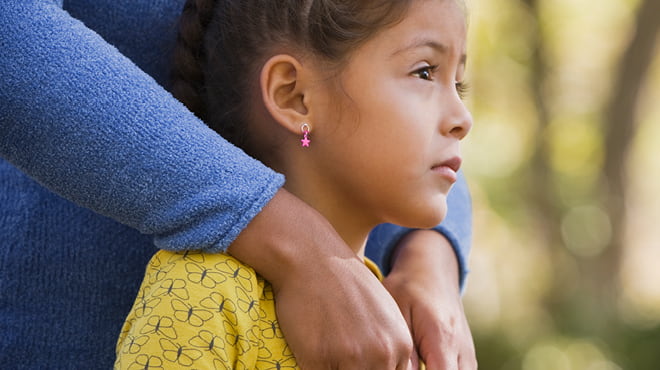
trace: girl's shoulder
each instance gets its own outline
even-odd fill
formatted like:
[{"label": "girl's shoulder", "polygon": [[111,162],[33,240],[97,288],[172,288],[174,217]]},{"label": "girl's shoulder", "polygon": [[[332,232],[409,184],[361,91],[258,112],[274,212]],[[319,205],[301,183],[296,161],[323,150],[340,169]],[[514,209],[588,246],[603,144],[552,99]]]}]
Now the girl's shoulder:
[{"label": "girl's shoulder", "polygon": [[[144,365],[145,354],[159,363],[167,364],[185,359],[186,363],[176,364],[204,368],[224,368],[223,364],[230,364],[246,369],[260,368],[259,361],[265,364],[280,363],[285,360],[295,364],[295,360],[287,347],[277,321],[272,289],[253,269],[227,254],[213,254],[196,251],[182,252],[159,251],[152,258],[147,267],[143,282],[135,303],[126,320],[117,345],[117,368]],[[181,351],[185,358],[173,356]],[[275,358],[264,357],[264,353],[270,353]]]},{"label": "girl's shoulder", "polygon": [[148,264],[145,275],[145,281],[149,281],[152,285],[165,280],[172,281],[177,280],[182,285],[193,288],[197,292],[201,293],[207,290],[212,291],[232,289],[236,287],[242,288],[250,298],[258,300],[263,292],[265,282],[262,277],[258,275],[254,269],[226,253],[208,253],[201,251],[188,251],[174,252],[161,250],[154,255]]}]

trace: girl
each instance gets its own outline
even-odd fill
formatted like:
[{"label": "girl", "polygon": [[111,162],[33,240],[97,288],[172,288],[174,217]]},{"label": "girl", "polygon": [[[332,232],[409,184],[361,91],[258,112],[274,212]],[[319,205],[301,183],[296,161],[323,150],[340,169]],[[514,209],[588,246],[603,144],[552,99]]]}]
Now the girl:
[{"label": "girl", "polygon": [[[363,258],[364,246],[369,230],[383,221],[424,229],[438,224],[446,213],[446,197],[460,167],[459,142],[471,128],[471,118],[460,97],[465,66],[466,23],[462,4],[454,0],[348,1],[332,0],[300,1],[247,0],[243,1],[221,1],[207,9],[196,8],[188,1],[182,20],[175,93],[217,132],[287,177],[285,188],[323,214],[355,253],[355,258]],[[248,266],[225,254],[159,252],[152,258],[134,306],[127,318],[117,345],[117,368],[298,368],[298,364],[279,328],[271,286]],[[364,261],[376,278],[381,276],[371,262]],[[299,222],[300,233],[306,232],[304,219]],[[342,307],[316,307],[320,311],[338,309]],[[323,341],[310,331],[310,341]]]}]

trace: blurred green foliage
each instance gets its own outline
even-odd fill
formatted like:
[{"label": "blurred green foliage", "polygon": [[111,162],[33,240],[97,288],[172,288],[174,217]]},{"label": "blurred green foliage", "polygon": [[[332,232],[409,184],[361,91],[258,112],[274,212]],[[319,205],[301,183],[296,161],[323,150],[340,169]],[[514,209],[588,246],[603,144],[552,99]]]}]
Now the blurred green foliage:
[{"label": "blurred green foliage", "polygon": [[659,0],[468,0],[470,28],[468,58],[469,103],[476,124],[464,144],[465,170],[473,194],[474,222],[474,241],[468,285],[464,299],[482,369],[565,370],[654,370],[660,368],[660,243],[660,196],[660,103],[660,59],[657,32],[660,17]]}]

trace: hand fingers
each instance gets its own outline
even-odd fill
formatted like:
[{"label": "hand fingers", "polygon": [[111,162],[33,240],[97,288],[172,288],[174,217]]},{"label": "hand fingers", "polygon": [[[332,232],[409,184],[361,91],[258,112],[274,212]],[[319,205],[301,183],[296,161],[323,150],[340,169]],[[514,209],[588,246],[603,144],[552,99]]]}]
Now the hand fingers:
[{"label": "hand fingers", "polygon": [[458,370],[458,359],[455,353],[450,356],[447,352],[443,353],[437,353],[433,355],[428,356],[423,359],[426,365],[427,369],[432,370]]},{"label": "hand fingers", "polygon": [[475,355],[474,352],[470,355],[468,355],[464,357],[463,356],[459,357],[459,367],[461,370],[465,369],[466,370],[474,370],[478,369],[478,363]]},{"label": "hand fingers", "polygon": [[[302,369],[378,370],[391,369],[407,370],[413,345],[412,336],[396,302],[375,277],[361,264],[349,270],[342,270],[342,279],[319,279],[307,278],[294,281],[276,291],[278,318],[283,332],[289,345]],[[310,327],[315,329],[310,337]]]},{"label": "hand fingers", "polygon": [[418,351],[414,348],[413,349],[410,360],[411,366],[412,369],[417,370],[420,368],[420,359]]},{"label": "hand fingers", "polygon": [[422,356],[422,360],[425,362],[427,370],[476,370],[478,367],[476,356],[472,342],[471,342],[459,348],[443,348],[443,350],[426,354],[426,356]]}]

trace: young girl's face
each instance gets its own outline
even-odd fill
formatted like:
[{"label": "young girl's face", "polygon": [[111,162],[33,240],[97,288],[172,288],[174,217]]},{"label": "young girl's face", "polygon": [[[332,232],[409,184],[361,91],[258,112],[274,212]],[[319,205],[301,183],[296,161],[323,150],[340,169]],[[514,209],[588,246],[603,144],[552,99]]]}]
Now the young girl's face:
[{"label": "young girl's face", "polygon": [[366,220],[377,222],[391,222],[411,227],[431,227],[437,225],[446,214],[446,197],[460,165],[459,141],[468,133],[472,124],[471,117],[457,91],[463,78],[465,66],[466,32],[465,13],[456,0],[416,0],[411,6],[401,22],[378,33],[350,55],[333,88],[328,83],[318,89],[323,92],[313,103],[317,106],[309,122],[312,126],[310,156],[324,194],[346,210],[343,222]]}]

